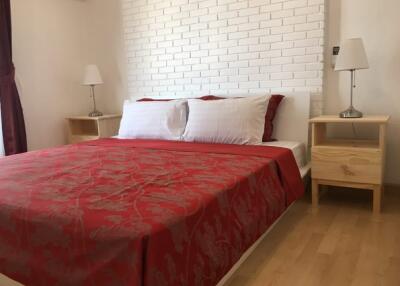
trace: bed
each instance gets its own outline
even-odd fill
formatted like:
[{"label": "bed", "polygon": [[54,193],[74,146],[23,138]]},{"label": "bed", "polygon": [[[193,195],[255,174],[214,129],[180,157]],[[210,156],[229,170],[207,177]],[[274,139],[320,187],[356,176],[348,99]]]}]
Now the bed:
[{"label": "bed", "polygon": [[[3,159],[0,163],[0,272],[26,285],[215,285],[222,281],[242,256],[269,228],[304,191],[300,170],[308,170],[305,159],[305,143],[300,140],[296,143],[278,142],[257,146],[192,143],[169,141],[104,139],[85,143],[35,152]],[[291,138],[281,135],[283,140],[300,139],[292,133]],[[294,101],[301,99],[297,96],[293,96]],[[292,103],[289,99],[285,109]],[[303,159],[296,155],[303,153]]]}]

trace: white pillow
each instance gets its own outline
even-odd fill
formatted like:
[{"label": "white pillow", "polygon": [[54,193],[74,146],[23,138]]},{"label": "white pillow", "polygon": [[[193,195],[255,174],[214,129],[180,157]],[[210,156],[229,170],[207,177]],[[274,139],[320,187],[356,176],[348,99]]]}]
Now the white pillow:
[{"label": "white pillow", "polygon": [[180,140],[185,129],[187,117],[187,100],[174,100],[172,101],[157,101],[139,102],[125,101],[123,110],[123,114],[120,126],[118,137],[124,139],[153,139],[176,140]]},{"label": "white pillow", "polygon": [[233,144],[254,144],[261,143],[264,131],[265,119],[269,96],[250,96],[252,97],[218,100],[211,100],[207,101],[196,99],[192,99],[188,100],[189,110],[189,116],[185,132],[183,136],[185,141],[194,142],[203,142]]}]

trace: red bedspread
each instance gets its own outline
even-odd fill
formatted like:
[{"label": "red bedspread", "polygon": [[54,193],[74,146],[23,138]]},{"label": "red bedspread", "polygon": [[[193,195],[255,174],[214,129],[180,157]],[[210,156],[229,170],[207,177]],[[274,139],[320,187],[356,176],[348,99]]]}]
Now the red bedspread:
[{"label": "red bedspread", "polygon": [[179,142],[107,139],[41,151],[0,159],[0,272],[27,285],[132,285],[160,286],[165,285],[215,285],[226,273],[254,241],[279,217],[289,204],[303,194],[303,187],[293,155],[288,149],[272,147],[185,143]]}]

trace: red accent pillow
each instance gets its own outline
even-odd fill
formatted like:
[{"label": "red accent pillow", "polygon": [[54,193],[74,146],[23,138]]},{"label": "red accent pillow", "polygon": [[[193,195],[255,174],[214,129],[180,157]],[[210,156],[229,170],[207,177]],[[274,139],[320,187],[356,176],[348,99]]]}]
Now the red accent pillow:
[{"label": "red accent pillow", "polygon": [[205,100],[214,100],[227,99],[224,97],[220,97],[212,95],[206,95],[208,96],[203,96],[198,99]]},{"label": "red accent pillow", "polygon": [[274,139],[272,139],[273,127],[273,121],[276,115],[279,106],[284,97],[283,95],[272,95],[269,101],[269,102],[265,118],[265,125],[264,129],[263,142],[267,142],[274,141]]},{"label": "red accent pillow", "polygon": [[[224,97],[220,97],[212,95],[206,95],[208,96],[203,96],[196,99],[207,100],[212,100],[227,99]],[[143,98],[136,101],[139,102],[156,101],[171,101],[175,99],[159,99],[147,98]]]},{"label": "red accent pillow", "polygon": [[138,102],[142,102],[157,101],[171,101],[174,99],[157,99],[147,98],[143,98],[136,101]]}]

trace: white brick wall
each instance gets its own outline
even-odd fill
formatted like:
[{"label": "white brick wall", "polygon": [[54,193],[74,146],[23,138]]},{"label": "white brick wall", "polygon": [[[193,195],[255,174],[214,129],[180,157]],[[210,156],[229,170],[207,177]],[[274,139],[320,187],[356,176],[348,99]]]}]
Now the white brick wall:
[{"label": "white brick wall", "polygon": [[317,114],[321,111],[323,67],[324,21],[324,0],[123,0],[123,17],[125,38],[128,61],[129,93],[131,97],[159,96],[166,97],[190,97],[211,94],[217,95],[254,94],[307,90],[313,93],[313,108],[312,113]]}]

